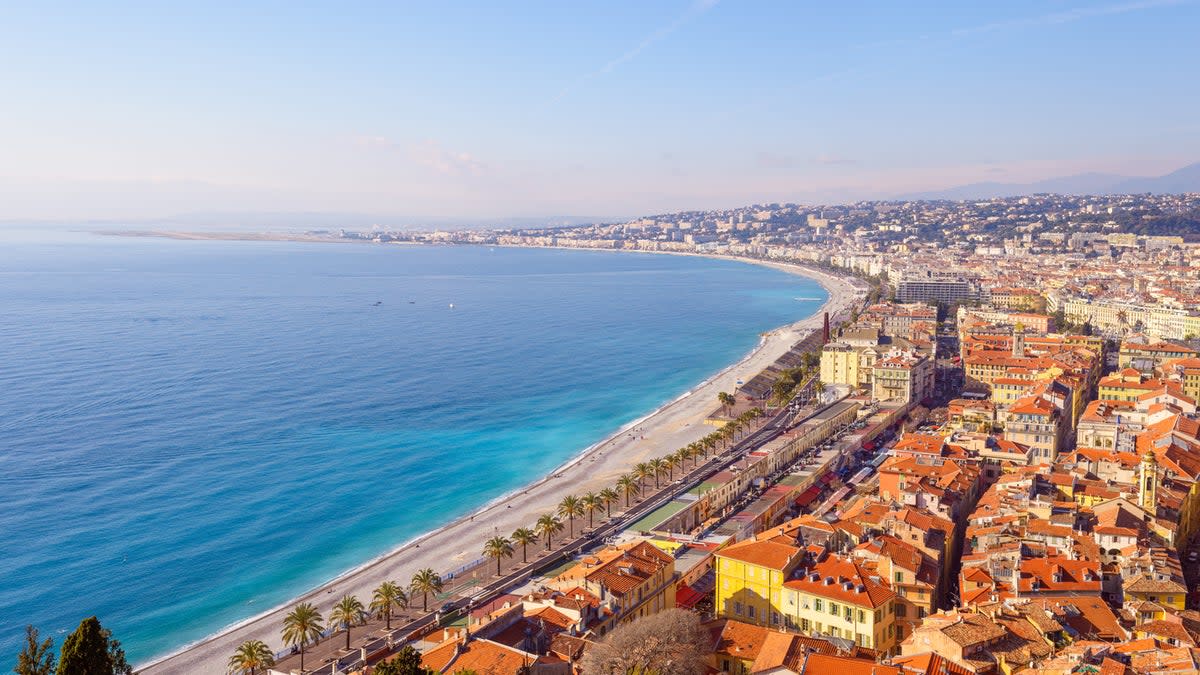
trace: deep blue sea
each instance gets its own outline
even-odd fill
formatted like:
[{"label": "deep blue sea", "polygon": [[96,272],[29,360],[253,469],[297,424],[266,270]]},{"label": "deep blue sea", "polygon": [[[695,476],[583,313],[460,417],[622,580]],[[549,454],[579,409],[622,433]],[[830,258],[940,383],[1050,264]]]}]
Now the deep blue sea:
[{"label": "deep blue sea", "polygon": [[814,281],[731,261],[657,255],[544,250],[202,241],[0,231],[0,665],[14,662],[27,622],[60,641],[82,618],[94,614],[121,639],[132,662],[144,662],[271,607],[526,483],[746,354],[763,331],[813,314],[827,295]]}]

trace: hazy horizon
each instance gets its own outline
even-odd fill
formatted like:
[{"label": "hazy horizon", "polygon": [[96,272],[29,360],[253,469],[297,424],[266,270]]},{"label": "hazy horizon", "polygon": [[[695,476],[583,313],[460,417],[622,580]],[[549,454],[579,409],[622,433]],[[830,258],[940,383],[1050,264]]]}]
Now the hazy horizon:
[{"label": "hazy horizon", "polygon": [[1016,2],[993,6],[859,4],[849,8],[692,0],[656,3],[410,6],[360,4],[338,9],[222,4],[187,7],[77,7],[61,15],[33,5],[11,8],[0,32],[0,53],[24,67],[5,73],[6,103],[0,135],[0,221],[163,221],[197,214],[337,216],[448,223],[567,217],[599,219],[770,202],[828,203],[885,198],[979,182],[1021,183],[1088,172],[1155,177],[1200,160],[1199,92],[1187,85],[1200,52],[1191,30],[1200,20],[1198,4],[1187,0],[1112,2]]}]

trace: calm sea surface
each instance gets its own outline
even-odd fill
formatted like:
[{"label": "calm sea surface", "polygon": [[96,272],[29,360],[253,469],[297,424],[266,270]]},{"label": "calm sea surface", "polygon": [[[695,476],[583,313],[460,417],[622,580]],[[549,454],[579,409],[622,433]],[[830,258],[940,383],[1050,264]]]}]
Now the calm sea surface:
[{"label": "calm sea surface", "polygon": [[122,640],[133,663],[162,654],[279,603],[537,477],[628,422],[668,401],[752,349],[760,332],[813,314],[827,295],[815,282],[751,265],[695,258],[573,251],[239,242],[205,242],[0,232],[0,663],[12,663],[28,622],[60,641],[84,617],[95,613]]}]

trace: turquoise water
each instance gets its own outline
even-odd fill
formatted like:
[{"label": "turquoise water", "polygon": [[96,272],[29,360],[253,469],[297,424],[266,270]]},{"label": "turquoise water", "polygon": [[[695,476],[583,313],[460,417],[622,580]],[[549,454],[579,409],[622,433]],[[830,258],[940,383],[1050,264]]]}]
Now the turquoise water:
[{"label": "turquoise water", "polygon": [[254,615],[525,483],[696,384],[753,348],[760,332],[812,314],[827,296],[815,282],[751,265],[697,258],[575,251],[250,242],[202,242],[73,235],[17,235],[0,232],[0,618],[0,657],[16,654],[27,622],[60,641],[84,616],[95,614],[121,638],[132,661],[143,662]]}]

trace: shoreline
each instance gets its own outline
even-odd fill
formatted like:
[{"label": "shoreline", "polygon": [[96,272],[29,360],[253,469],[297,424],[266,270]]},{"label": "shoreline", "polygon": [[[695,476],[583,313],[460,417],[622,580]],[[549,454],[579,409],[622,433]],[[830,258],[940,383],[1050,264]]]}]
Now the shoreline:
[{"label": "shoreline", "polygon": [[[541,513],[552,512],[562,496],[597,490],[608,486],[638,462],[676,450],[712,430],[703,421],[716,406],[716,391],[732,391],[738,378],[746,382],[822,323],[823,311],[834,315],[860,296],[852,284],[838,276],[792,264],[736,257],[674,252],[628,251],[633,252],[704,257],[760,265],[816,281],[829,295],[815,312],[801,319],[763,333],[755,346],[738,360],[703,379],[683,393],[621,427],[608,436],[574,454],[557,467],[517,489],[501,495],[450,522],[412,538],[272,608],[222,628],[209,635],[138,666],[139,673],[224,672],[228,656],[245,639],[262,639],[276,652],[281,616],[298,602],[322,603],[348,592],[368,599],[373,588],[387,578],[406,586],[412,571],[429,566],[442,573],[480,559],[479,548],[492,531],[503,533],[532,524]],[[586,250],[565,247],[511,247]]]}]

